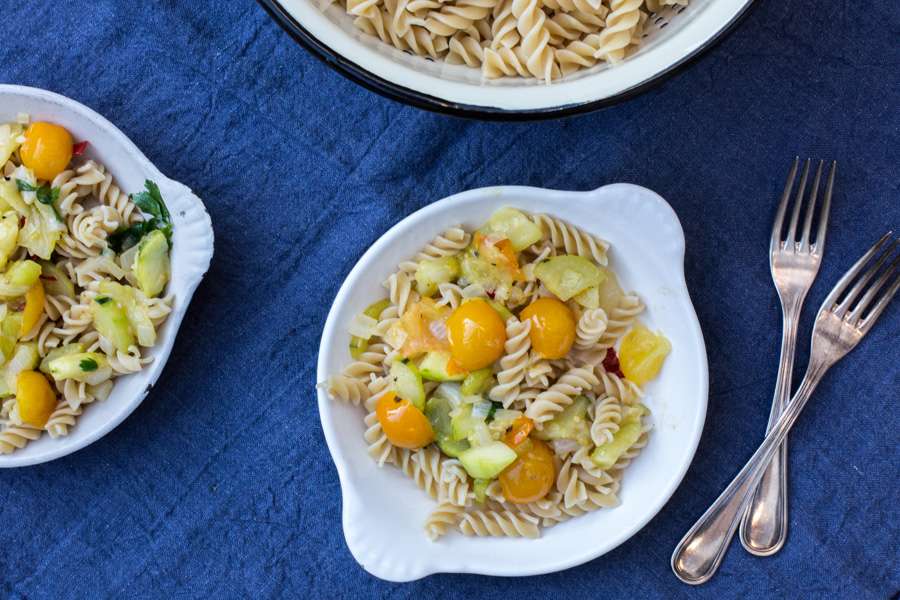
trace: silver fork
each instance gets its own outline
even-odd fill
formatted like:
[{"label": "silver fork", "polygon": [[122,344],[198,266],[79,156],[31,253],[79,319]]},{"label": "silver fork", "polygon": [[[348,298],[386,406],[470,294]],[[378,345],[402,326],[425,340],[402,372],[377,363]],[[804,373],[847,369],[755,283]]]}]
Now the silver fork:
[{"label": "silver fork", "polygon": [[[801,233],[798,229],[811,160],[805,161],[786,234],[782,235],[799,163],[799,157],[794,161],[777,211],[770,244],[770,264],[772,277],[779,295],[783,316],[781,353],[768,427],[774,424],[790,397],[798,324],[804,300],[818,273],[822,259],[837,162],[832,162],[819,218],[814,243],[811,236],[814,212],[825,162],[820,160],[809,195]],[[753,554],[766,557],[779,551],[786,540],[788,521],[787,476],[787,439],[778,448],[774,458],[765,472],[741,523],[740,538],[744,547]]]},{"label": "silver fork", "polygon": [[880,252],[894,232],[888,232],[854,264],[831,291],[817,314],[812,336],[809,365],[798,390],[767,434],[762,444],[725,490],[680,541],[672,555],[671,566],[676,576],[686,583],[697,585],[708,581],[719,567],[741,517],[750,502],[755,487],[819,382],[828,369],[852,350],[869,331],[900,288],[898,269],[900,253],[884,268],[885,264],[896,252],[900,239],[895,239],[884,252]]}]

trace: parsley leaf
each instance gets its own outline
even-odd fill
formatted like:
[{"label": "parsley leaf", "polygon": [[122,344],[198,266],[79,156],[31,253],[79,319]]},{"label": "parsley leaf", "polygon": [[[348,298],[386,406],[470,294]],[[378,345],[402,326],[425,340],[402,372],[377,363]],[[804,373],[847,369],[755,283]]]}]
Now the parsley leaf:
[{"label": "parsley leaf", "polygon": [[145,186],[146,190],[132,195],[131,199],[145,215],[149,215],[151,218],[127,227],[121,228],[108,237],[108,243],[113,250],[119,253],[137,244],[143,236],[155,230],[162,230],[171,246],[172,226],[171,217],[156,183],[150,180],[145,180]]},{"label": "parsley leaf", "polygon": [[90,358],[86,358],[81,360],[79,364],[80,367],[83,372],[89,372],[97,370],[99,366],[95,359]]},{"label": "parsley leaf", "polygon": [[111,300],[111,298],[107,296],[96,296],[95,300],[98,304],[103,305],[107,303]]},{"label": "parsley leaf", "polygon": [[53,207],[57,217],[61,222],[62,219],[55,205],[60,196],[60,189],[57,187],[51,187],[47,184],[40,186],[36,186],[26,181],[20,179],[16,179],[16,184],[19,191],[28,192],[35,192],[38,202]]},{"label": "parsley leaf", "polygon": [[485,420],[488,424],[492,421],[497,410],[503,406],[501,402],[491,401],[491,407],[489,410]]},{"label": "parsley leaf", "polygon": [[17,187],[20,192],[37,192],[39,188],[38,187],[23,180],[17,178],[16,183]]}]

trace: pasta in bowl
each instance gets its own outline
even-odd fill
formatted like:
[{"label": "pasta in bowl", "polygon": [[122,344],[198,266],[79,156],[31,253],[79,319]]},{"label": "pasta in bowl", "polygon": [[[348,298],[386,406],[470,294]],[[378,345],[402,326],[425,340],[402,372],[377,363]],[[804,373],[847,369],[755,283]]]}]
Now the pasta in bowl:
[{"label": "pasta in bowl", "polygon": [[116,128],[88,109],[56,94],[17,86],[0,86],[0,275],[0,466],[22,466],[50,460],[77,450],[110,430],[138,405],[160,373],[191,294],[207,268],[212,250],[212,233],[207,213],[188,189],[162,176]]},{"label": "pasta in bowl", "polygon": [[650,519],[674,490],[692,458],[706,411],[706,362],[701,336],[682,276],[683,236],[672,211],[656,194],[635,186],[613,185],[586,194],[521,188],[474,190],[436,203],[404,220],[370,249],[344,283],[326,324],[320,355],[320,413],[344,492],[344,530],[352,553],[367,570],[385,579],[408,580],[441,570],[513,575],[540,573],[576,565],[615,547]]}]

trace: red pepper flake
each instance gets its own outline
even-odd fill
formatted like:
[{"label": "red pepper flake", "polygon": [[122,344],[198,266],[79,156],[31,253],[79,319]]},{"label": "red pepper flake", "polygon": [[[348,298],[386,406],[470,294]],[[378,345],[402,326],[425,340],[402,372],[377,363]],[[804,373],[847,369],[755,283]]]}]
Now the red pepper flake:
[{"label": "red pepper flake", "polygon": [[492,289],[489,289],[485,291],[485,292],[490,299],[492,300],[495,298],[496,292],[496,291]]},{"label": "red pepper flake", "polygon": [[83,141],[77,143],[73,145],[72,154],[74,156],[80,156],[85,153],[87,146],[88,148],[89,143],[88,141]]},{"label": "red pepper flake", "polygon": [[26,222],[26,220],[24,216],[21,216],[19,222],[19,227],[20,229],[23,228]]},{"label": "red pepper flake", "polygon": [[43,280],[49,281],[53,281],[54,282],[58,280],[53,276],[49,275],[42,275],[38,277]]},{"label": "red pepper flake", "polygon": [[608,373],[612,373],[620,377],[624,378],[625,376],[621,369],[617,354],[614,348],[609,348],[602,364],[604,368]]}]

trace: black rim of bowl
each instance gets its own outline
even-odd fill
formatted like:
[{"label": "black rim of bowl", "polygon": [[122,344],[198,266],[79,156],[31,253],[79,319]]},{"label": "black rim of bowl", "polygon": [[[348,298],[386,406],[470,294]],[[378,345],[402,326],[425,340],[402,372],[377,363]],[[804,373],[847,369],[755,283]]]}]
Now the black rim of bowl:
[{"label": "black rim of bowl", "polygon": [[757,3],[753,0],[748,1],[729,23],[693,52],[656,75],[632,88],[603,99],[574,105],[524,110],[512,110],[451,102],[401,86],[378,76],[340,55],[319,40],[308,31],[276,0],[256,0],[268,13],[294,40],[330,67],[352,81],[384,97],[422,109],[447,115],[473,119],[503,121],[528,121],[559,118],[583,114],[620,103],[642,93],[688,67],[704,53],[728,36],[749,13],[749,9]]}]

